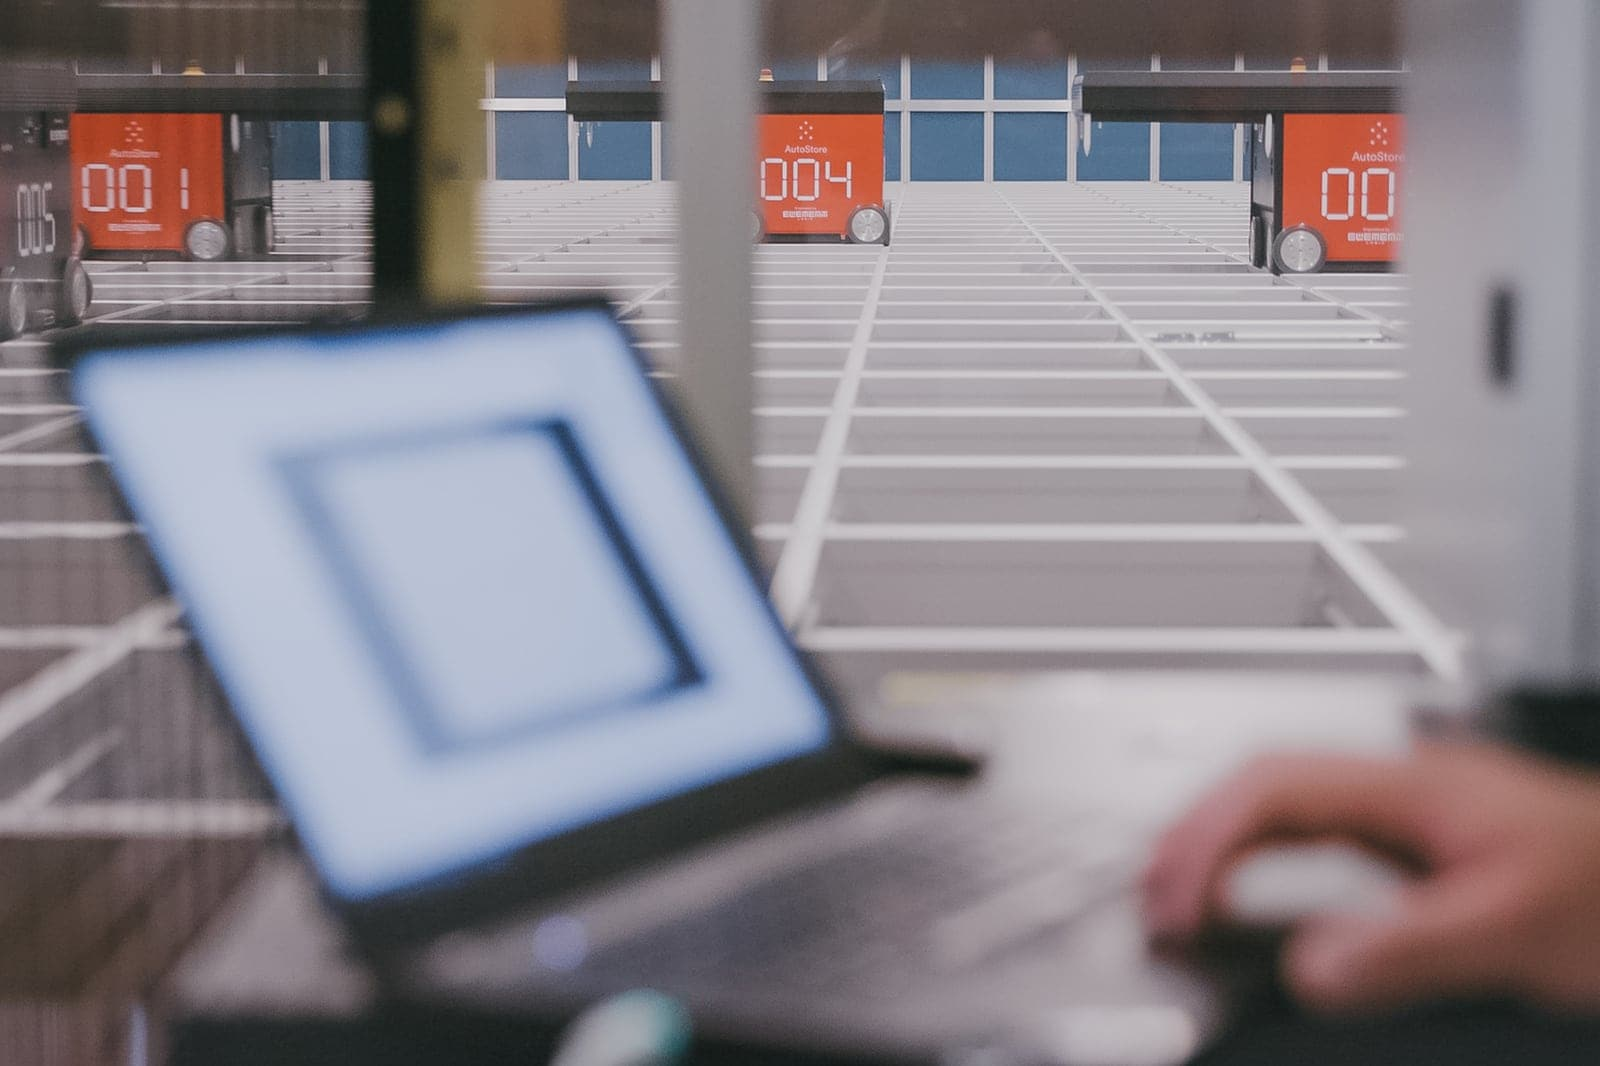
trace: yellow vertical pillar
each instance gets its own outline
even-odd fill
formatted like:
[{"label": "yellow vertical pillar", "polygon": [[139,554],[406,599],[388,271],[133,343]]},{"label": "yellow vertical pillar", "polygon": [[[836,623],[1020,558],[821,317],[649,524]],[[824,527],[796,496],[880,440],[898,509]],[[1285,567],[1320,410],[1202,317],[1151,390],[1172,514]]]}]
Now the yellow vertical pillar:
[{"label": "yellow vertical pillar", "polygon": [[420,280],[423,296],[432,303],[466,303],[479,296],[476,230],[479,185],[486,177],[486,121],[480,106],[486,64],[491,58],[500,63],[565,61],[565,0],[419,0],[418,68],[421,108],[419,159]]},{"label": "yellow vertical pillar", "polygon": [[491,57],[498,63],[565,64],[567,56],[565,0],[479,0],[487,10]]},{"label": "yellow vertical pillar", "polygon": [[479,181],[483,180],[486,138],[480,111],[489,27],[487,4],[476,0],[419,0],[418,66],[421,109],[418,152],[418,209],[420,227],[420,282],[424,298],[435,304],[467,303],[478,299],[475,237]]}]

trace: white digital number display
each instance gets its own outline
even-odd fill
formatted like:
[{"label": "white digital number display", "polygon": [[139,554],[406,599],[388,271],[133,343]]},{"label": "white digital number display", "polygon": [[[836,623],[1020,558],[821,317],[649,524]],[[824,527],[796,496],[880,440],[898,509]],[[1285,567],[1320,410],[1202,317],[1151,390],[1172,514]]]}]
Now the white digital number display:
[{"label": "white digital number display", "polygon": [[1333,167],[1322,171],[1320,211],[1325,220],[1337,222],[1349,221],[1356,217],[1359,191],[1359,214],[1362,219],[1372,222],[1386,222],[1395,218],[1398,201],[1398,176],[1394,169],[1387,167],[1375,167],[1356,171],[1347,167]]},{"label": "white digital number display", "polygon": [[57,223],[54,213],[49,210],[48,202],[49,194],[53,189],[53,182],[20,184],[16,187],[15,198],[17,225],[17,247],[19,258],[54,253],[57,243]]},{"label": "white digital number display", "polygon": [[[110,213],[117,210],[132,214],[150,213],[154,207],[154,176],[151,168],[143,164],[126,164],[116,168],[103,163],[92,163],[81,168],[81,208],[90,213]],[[187,169],[181,175],[182,196],[187,207]]]},{"label": "white digital number display", "polygon": [[841,173],[836,173],[833,162],[807,158],[798,159],[791,162],[780,157],[770,157],[762,160],[760,170],[760,198],[766,202],[783,202],[792,199],[797,202],[812,203],[822,199],[825,184],[843,185],[845,199],[854,197],[854,164],[846,161]]}]

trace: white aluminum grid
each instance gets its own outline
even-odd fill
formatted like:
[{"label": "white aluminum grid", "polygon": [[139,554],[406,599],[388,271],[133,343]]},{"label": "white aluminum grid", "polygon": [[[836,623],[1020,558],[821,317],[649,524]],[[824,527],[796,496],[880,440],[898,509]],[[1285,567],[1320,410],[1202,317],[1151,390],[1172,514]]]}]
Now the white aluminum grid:
[{"label": "white aluminum grid", "polygon": [[[1403,534],[1393,523],[1406,284],[1393,274],[1278,279],[1246,265],[1246,185],[1054,184],[895,186],[893,246],[765,245],[756,254],[758,505],[755,533],[779,609],[805,647],[823,654],[858,692],[892,668],[1012,669],[1143,665],[1368,667],[1449,674],[1454,643],[1389,575],[1382,558]],[[174,611],[138,572],[136,532],[109,507],[55,377],[38,366],[38,338],[0,346],[0,582],[7,587],[0,633],[0,756],[136,661],[169,656],[184,641]],[[613,293],[663,378],[676,366],[673,195],[668,184],[495,183],[486,188],[480,247],[488,298],[513,303],[601,287]],[[279,250],[265,263],[94,263],[97,317],[131,336],[156,323],[262,324],[360,312],[369,297],[367,188],[356,183],[281,183],[278,193]],[[251,795],[151,788],[149,774],[109,794],[56,803],[116,752],[122,732],[109,728],[47,745],[57,756],[4,783],[0,832],[225,835],[260,833],[276,816]]]}]

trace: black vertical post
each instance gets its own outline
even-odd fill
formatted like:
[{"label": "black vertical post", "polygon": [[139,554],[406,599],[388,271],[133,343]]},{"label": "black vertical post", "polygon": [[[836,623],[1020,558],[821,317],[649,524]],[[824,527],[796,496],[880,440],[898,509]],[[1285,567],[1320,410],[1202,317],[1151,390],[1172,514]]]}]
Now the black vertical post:
[{"label": "black vertical post", "polygon": [[423,102],[420,52],[422,0],[371,0],[366,6],[366,38],[368,63],[367,116],[369,122],[373,237],[373,299],[378,306],[420,303],[423,297],[421,167]]}]

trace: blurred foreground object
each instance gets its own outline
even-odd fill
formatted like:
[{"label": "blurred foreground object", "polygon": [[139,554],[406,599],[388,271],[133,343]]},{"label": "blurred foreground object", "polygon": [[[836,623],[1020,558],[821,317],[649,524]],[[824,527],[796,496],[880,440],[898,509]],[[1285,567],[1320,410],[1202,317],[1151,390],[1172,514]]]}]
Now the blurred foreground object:
[{"label": "blurred foreground object", "polygon": [[[1600,223],[1590,176],[1600,145],[1594,110],[1600,66],[1600,9],[1579,0],[1413,0],[1407,6],[1410,85],[1407,102],[1409,183],[1405,266],[1412,279],[1403,481],[1405,542],[1396,552],[1397,574],[1448,625],[1471,636],[1467,659],[1472,687],[1460,706],[1484,706],[1509,688],[1537,691],[1548,708],[1565,701],[1577,715],[1592,715],[1600,701],[1600,541],[1597,535],[1597,426],[1592,354],[1600,310],[1593,299],[1593,249]],[[1484,157],[1474,149],[1483,143],[1506,146]]]},{"label": "blurred foreground object", "polygon": [[[1300,55],[1322,52],[1392,54],[1398,51],[1400,0],[1213,0],[1200,4],[1178,0],[985,0],[874,0],[817,0],[808,4],[768,3],[768,41],[796,52],[857,51],[869,54],[909,53],[921,56],[1025,55],[1051,41],[1082,54],[1145,56],[1155,53],[1228,57],[1239,51],[1271,51],[1289,45]],[[844,41],[837,36],[843,27],[855,27]]]},{"label": "blurred foreground object", "polygon": [[580,1016],[564,1035],[564,1040],[550,1066],[672,1066],[682,1060],[689,1047],[691,1024],[687,1012],[675,1000],[657,993],[642,991],[626,994],[600,1004]]},{"label": "blurred foreground object", "polygon": [[[1235,52],[1294,49],[1294,54],[1398,55],[1401,0],[1210,0],[1203,4],[1179,0],[816,0],[804,3],[769,0],[764,5],[765,42],[786,53],[951,56],[1024,56],[1059,47],[1105,55],[1196,54],[1231,57]],[[57,53],[164,56],[175,70],[196,58],[206,70],[230,70],[239,58],[252,70],[295,70],[358,37],[365,5],[324,0],[218,3],[214,0],[14,0],[6,5],[7,31],[0,52],[46,50]],[[662,52],[661,0],[496,0],[472,6],[488,20],[491,58],[503,62],[541,62],[568,55],[651,57]]]}]

